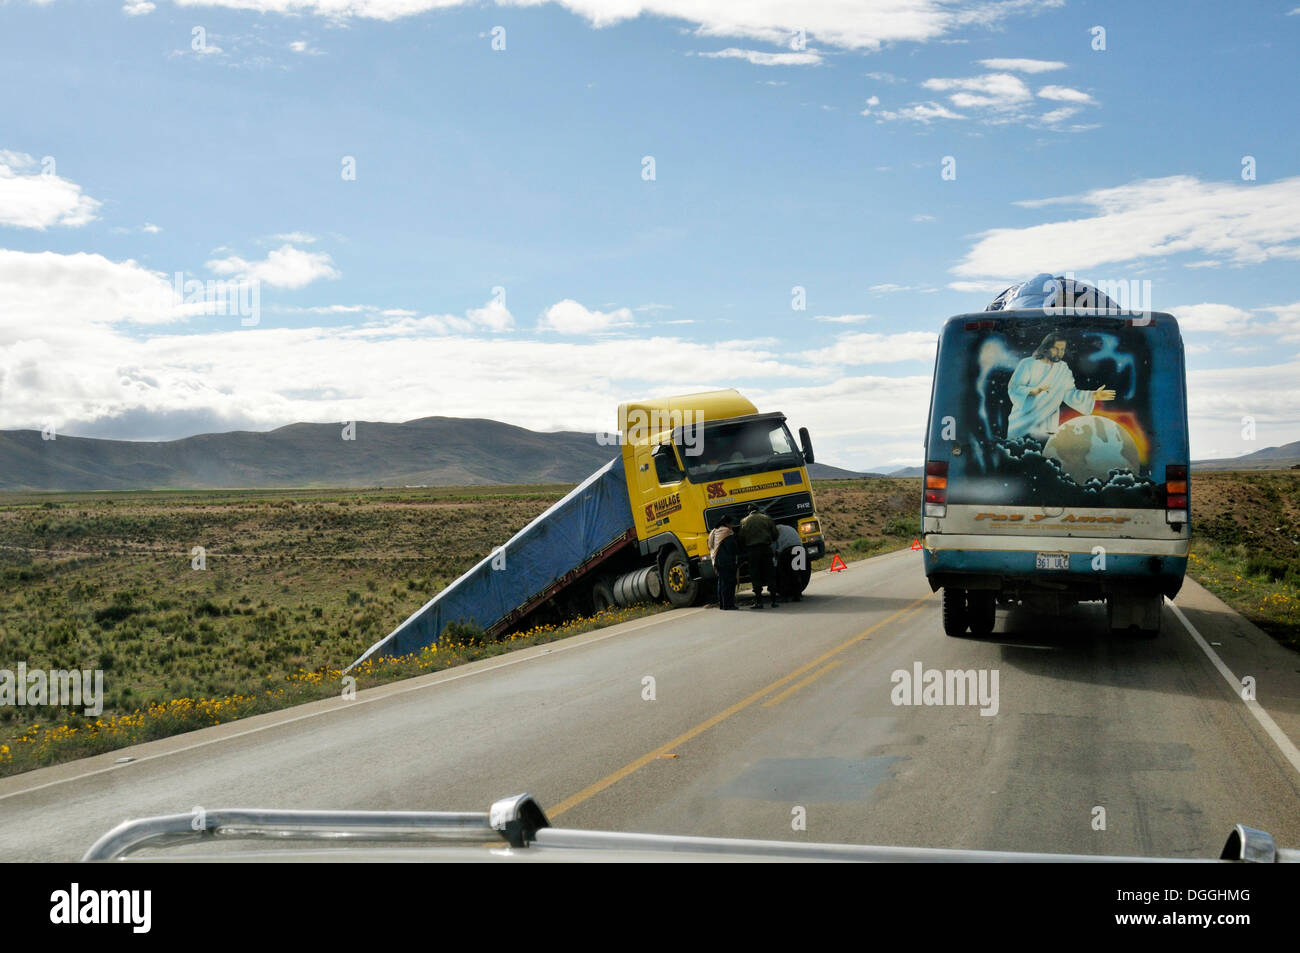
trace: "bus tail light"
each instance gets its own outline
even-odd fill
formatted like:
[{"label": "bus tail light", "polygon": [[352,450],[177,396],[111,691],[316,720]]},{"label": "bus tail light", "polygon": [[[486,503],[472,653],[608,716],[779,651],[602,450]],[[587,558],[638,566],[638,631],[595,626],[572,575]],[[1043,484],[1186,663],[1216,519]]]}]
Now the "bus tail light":
[{"label": "bus tail light", "polygon": [[925,468],[924,497],[924,516],[943,518],[946,514],[946,504],[948,461],[927,461]]},{"label": "bus tail light", "polygon": [[1184,465],[1168,465],[1165,469],[1166,521],[1170,523],[1188,523],[1189,497],[1188,467]]}]

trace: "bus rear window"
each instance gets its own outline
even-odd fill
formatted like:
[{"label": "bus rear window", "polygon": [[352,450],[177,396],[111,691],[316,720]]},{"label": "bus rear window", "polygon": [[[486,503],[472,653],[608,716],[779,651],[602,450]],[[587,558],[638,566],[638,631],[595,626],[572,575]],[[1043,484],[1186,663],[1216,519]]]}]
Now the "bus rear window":
[{"label": "bus rear window", "polygon": [[948,502],[1127,507],[1162,507],[1164,463],[1186,463],[1185,400],[1181,348],[1175,326],[1132,326],[1119,322],[1049,319],[1000,319],[995,325],[970,328],[958,322],[945,333],[936,368],[928,458],[949,462]]}]

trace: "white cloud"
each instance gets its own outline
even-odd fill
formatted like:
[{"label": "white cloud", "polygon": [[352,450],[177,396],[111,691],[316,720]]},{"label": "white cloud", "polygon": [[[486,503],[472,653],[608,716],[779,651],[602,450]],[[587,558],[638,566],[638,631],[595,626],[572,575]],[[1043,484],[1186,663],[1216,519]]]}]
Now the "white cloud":
[{"label": "white cloud", "polygon": [[1185,332],[1216,332],[1241,333],[1251,324],[1253,317],[1249,311],[1231,305],[1214,303],[1203,303],[1194,305],[1185,305],[1163,310],[1167,310],[1177,318],[1181,330]]},{"label": "white cloud", "polygon": [[936,221],[935,216],[927,214],[917,214],[912,217],[912,222],[922,223]]},{"label": "white cloud", "polygon": [[265,261],[251,262],[237,256],[207,261],[207,268],[217,275],[234,275],[246,279],[255,279],[269,286],[293,289],[303,287],[319,279],[332,279],[341,277],[330,256],[325,253],[306,252],[286,243],[281,248],[271,251]]},{"label": "white cloud", "polygon": [[[359,313],[378,310],[369,305],[348,305],[334,304],[325,306],[310,306],[306,307],[277,305],[273,307],[274,311],[289,313],[332,314]],[[404,310],[403,315],[412,316],[418,312]]]},{"label": "white cloud", "polygon": [[1038,97],[1055,101],[1085,104],[1092,104],[1096,101],[1088,94],[1073,88],[1055,85],[1050,85],[1042,88],[1037,92]]},{"label": "white cloud", "polygon": [[368,336],[383,337],[397,337],[437,335],[471,335],[483,332],[501,332],[513,329],[513,317],[501,300],[493,299],[482,307],[468,309],[463,316],[451,314],[427,314],[421,317],[414,317],[418,313],[407,309],[386,309],[380,312],[380,318],[365,323],[363,333]]},{"label": "white cloud", "polygon": [[962,293],[979,294],[991,294],[995,295],[1006,289],[1013,282],[1000,280],[988,280],[976,281],[962,280],[952,281],[947,284],[948,288]]},{"label": "white cloud", "polygon": [[500,331],[509,330],[513,324],[513,318],[501,300],[493,299],[481,308],[467,310],[467,317],[474,325],[484,327],[493,331]]},{"label": "white cloud", "polygon": [[312,47],[309,41],[303,40],[291,41],[288,45],[293,52],[309,55],[322,55],[323,51]]},{"label": "white cloud", "polygon": [[276,234],[270,236],[270,239],[277,242],[295,244],[310,244],[314,243],[318,240],[316,236],[300,231]]},{"label": "white cloud", "polygon": [[76,341],[83,330],[93,337],[93,328],[128,322],[155,324],[179,321],[202,310],[200,306],[181,307],[175,302],[169,277],[144,268],[132,260],[117,263],[97,254],[79,253],[65,255],[47,251],[34,253],[0,249],[0,333],[0,347],[25,340],[43,339],[64,345]]},{"label": "white cloud", "polygon": [[891,73],[882,71],[866,72],[866,77],[875,81],[890,84],[896,84],[904,81],[903,79]]},{"label": "white cloud", "polygon": [[896,363],[901,361],[914,360],[933,361],[938,339],[937,332],[918,332],[881,333],[863,332],[840,335],[830,347],[800,352],[800,358],[815,365],[854,366]]},{"label": "white cloud", "polygon": [[[960,9],[930,0],[552,0],[557,5],[587,20],[595,28],[605,27],[644,16],[684,21],[700,36],[741,38],[786,46],[796,30],[804,30],[806,37],[837,48],[875,50],[889,43],[938,41],[968,26],[991,28],[1010,18],[1060,6],[1062,0],[1016,0],[1010,3],[980,3]],[[213,6],[287,14],[311,13],[338,20],[354,17],[389,21],[438,9],[467,5],[471,0],[176,0],[179,6]],[[506,5],[540,5],[548,0],[516,0]]]},{"label": "white cloud", "polygon": [[151,223],[147,223],[140,229],[144,232],[150,234],[158,234],[163,230],[158,226]]},{"label": "white cloud", "polygon": [[814,316],[813,320],[821,322],[845,324],[859,323],[874,319],[874,316],[869,314],[863,314],[846,314],[835,316],[819,315]]},{"label": "white cloud", "polygon": [[743,59],[753,65],[766,66],[784,66],[817,65],[822,63],[822,56],[814,51],[776,53],[734,48],[729,48],[712,52],[701,52],[697,55],[708,58],[736,58]]},{"label": "white cloud", "polygon": [[[303,328],[241,327],[233,317],[224,329],[195,334],[164,325],[184,316],[166,304],[170,291],[167,278],[131,262],[112,262],[98,255],[0,252],[0,375],[5,399],[0,404],[0,429],[55,424],[59,432],[160,439],[219,429],[264,429],[303,420],[404,420],[433,414],[497,419],[539,430],[608,431],[618,402],[647,395],[735,386],[765,410],[782,410],[799,426],[810,426],[823,461],[864,470],[885,460],[913,461],[924,424],[916,412],[929,398],[930,370],[901,377],[827,373],[827,369],[911,359],[932,361],[936,332],[842,336],[832,348],[792,354],[780,340],[745,338],[713,342],[665,335],[645,338],[629,349],[627,339],[499,336],[491,328],[504,324],[504,308],[471,308],[462,315],[415,315],[410,309],[336,304],[283,310],[357,316],[356,323]],[[1189,372],[1195,455],[1233,455],[1300,438],[1300,362],[1272,366]],[[1300,332],[1300,302],[1261,308]],[[1240,446],[1240,417],[1247,412],[1258,418],[1259,443]],[[673,353],[672,362],[646,362],[645,353]]]},{"label": "white cloud", "polygon": [[1008,110],[1016,108],[1032,100],[1032,94],[1023,80],[1009,73],[994,73],[981,76],[965,78],[932,78],[923,82],[922,86],[927,89],[940,92],[952,92],[949,98],[953,105],[960,109],[977,109]]},{"label": "white cloud", "polygon": [[1271,305],[1263,307],[1257,310],[1273,313],[1274,321],[1266,325],[1261,324],[1260,329],[1272,333],[1281,333],[1283,341],[1300,341],[1300,301],[1285,305]]},{"label": "white cloud", "polygon": [[952,111],[943,105],[932,102],[916,103],[898,110],[877,109],[870,105],[859,114],[866,116],[873,116],[879,121],[909,120],[927,124],[936,119],[963,119],[967,117]]},{"label": "white cloud", "polygon": [[130,16],[136,16],[147,15],[156,9],[156,5],[148,0],[127,0],[123,7],[123,12]]},{"label": "white cloud", "polygon": [[994,228],[981,233],[964,259],[951,271],[962,277],[1030,275],[1044,271],[1083,270],[1100,265],[1134,261],[1191,251],[1238,264],[1300,259],[1300,176],[1264,184],[1203,182],[1190,175],[1138,181],[1118,187],[1098,189],[1079,195],[1018,202],[1021,207],[1036,208],[1054,205],[1075,205],[1091,209],[1092,215],[1020,228]]},{"label": "white cloud", "polygon": [[1057,109],[1048,111],[1039,117],[1041,121],[1048,124],[1052,124],[1060,122],[1074,115],[1080,111],[1077,107],[1062,107]]},{"label": "white cloud", "polygon": [[[1297,424],[1300,419],[1300,362],[1293,359],[1289,363],[1210,369],[1189,369],[1187,374],[1189,422],[1193,459],[1238,456],[1272,445],[1279,445],[1300,439]],[[1256,440],[1242,439],[1242,416],[1252,416],[1256,422]]]},{"label": "white cloud", "polygon": [[538,330],[553,331],[563,334],[587,334],[629,325],[633,323],[633,314],[630,308],[620,308],[607,312],[588,309],[573,299],[564,299],[548,308],[539,322]]},{"label": "white cloud", "polygon": [[990,70],[1001,71],[1023,72],[1033,74],[1066,68],[1066,63],[1059,61],[1051,61],[1023,58],[992,58],[979,61],[982,65]]},{"label": "white cloud", "polygon": [[55,174],[53,160],[48,157],[40,161],[27,154],[0,150],[0,225],[4,225],[41,230],[56,225],[75,227],[94,221],[101,203],[81,193],[81,187]]}]

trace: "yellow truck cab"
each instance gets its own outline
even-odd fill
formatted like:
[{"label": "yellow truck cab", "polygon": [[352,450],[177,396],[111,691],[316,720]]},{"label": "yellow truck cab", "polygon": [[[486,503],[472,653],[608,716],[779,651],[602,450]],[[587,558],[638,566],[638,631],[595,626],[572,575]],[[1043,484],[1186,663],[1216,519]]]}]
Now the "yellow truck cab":
[{"label": "yellow truck cab", "polygon": [[797,530],[807,553],[801,573],[800,591],[808,584],[811,561],[825,554],[825,546],[806,465],[815,461],[807,428],[800,428],[800,444],[796,444],[781,413],[763,413],[733,389],[621,404],[618,411],[626,483],[641,557],[656,559],[666,598],[675,606],[694,604],[716,578],[708,553],[707,535],[729,515],[742,518],[753,503],[776,522],[788,524]]}]

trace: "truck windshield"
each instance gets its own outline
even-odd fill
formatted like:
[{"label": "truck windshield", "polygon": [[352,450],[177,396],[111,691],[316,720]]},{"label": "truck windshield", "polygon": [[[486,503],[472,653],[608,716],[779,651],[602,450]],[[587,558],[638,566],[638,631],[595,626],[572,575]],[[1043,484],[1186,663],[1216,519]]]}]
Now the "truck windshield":
[{"label": "truck windshield", "polygon": [[702,437],[693,444],[678,442],[678,450],[685,465],[688,478],[693,482],[743,475],[802,465],[804,459],[783,420],[770,419],[733,423],[706,424]]}]

